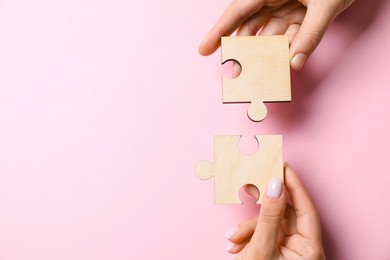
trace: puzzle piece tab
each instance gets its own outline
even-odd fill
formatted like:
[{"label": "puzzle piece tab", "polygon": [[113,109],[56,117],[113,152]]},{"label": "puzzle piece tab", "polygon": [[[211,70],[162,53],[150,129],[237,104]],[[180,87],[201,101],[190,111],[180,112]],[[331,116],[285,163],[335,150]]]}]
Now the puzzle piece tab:
[{"label": "puzzle piece tab", "polygon": [[283,179],[282,135],[256,135],[255,137],[260,145],[258,149],[253,155],[246,155],[241,153],[238,146],[240,140],[240,136],[214,136],[214,150],[215,148],[214,163],[207,161],[201,161],[196,165],[195,170],[197,177],[204,180],[214,176],[215,194],[215,204],[242,204],[239,195],[239,190],[246,184],[251,184],[256,186],[261,193],[256,204],[260,204],[263,198],[266,188],[269,179],[273,176]]},{"label": "puzzle piece tab", "polygon": [[221,37],[222,64],[228,61],[237,61],[241,66],[241,72],[239,76],[233,79],[223,78],[223,103],[244,103],[249,102],[251,103],[248,109],[248,117],[253,121],[258,122],[264,119],[267,114],[267,109],[263,102],[274,102],[291,101],[290,65],[289,58],[289,45],[287,36],[238,36],[234,37]]}]

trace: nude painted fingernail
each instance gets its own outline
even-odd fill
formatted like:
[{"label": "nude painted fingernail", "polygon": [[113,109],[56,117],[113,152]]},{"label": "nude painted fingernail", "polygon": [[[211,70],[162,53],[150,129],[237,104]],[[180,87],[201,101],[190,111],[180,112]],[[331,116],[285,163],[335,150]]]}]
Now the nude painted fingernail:
[{"label": "nude painted fingernail", "polygon": [[228,231],[225,235],[225,238],[228,239],[229,239],[234,236],[234,234],[237,232],[238,228],[236,227],[234,227]]},{"label": "nude painted fingernail", "polygon": [[235,246],[235,244],[230,242],[229,241],[225,247],[226,250],[230,252]]},{"label": "nude painted fingernail", "polygon": [[300,53],[298,54],[296,54],[291,61],[291,65],[293,68],[293,69],[298,71],[301,70],[307,58],[306,54]]},{"label": "nude painted fingernail", "polygon": [[272,199],[276,199],[280,197],[282,190],[282,180],[279,178],[274,177],[272,178],[271,178],[268,184],[266,194],[267,192],[267,197]]}]

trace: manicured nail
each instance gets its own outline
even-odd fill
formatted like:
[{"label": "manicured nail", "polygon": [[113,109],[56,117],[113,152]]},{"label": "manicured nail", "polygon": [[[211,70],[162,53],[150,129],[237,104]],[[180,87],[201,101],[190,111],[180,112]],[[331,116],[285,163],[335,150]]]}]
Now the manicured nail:
[{"label": "manicured nail", "polygon": [[282,180],[279,178],[274,177],[272,178],[271,178],[268,184],[266,194],[267,192],[267,197],[272,199],[276,199],[280,197],[282,190]]},{"label": "manicured nail", "polygon": [[228,231],[225,235],[225,238],[228,239],[232,238],[237,231],[239,229],[236,227],[234,227]]},{"label": "manicured nail", "polygon": [[306,54],[300,53],[298,54],[296,54],[291,61],[291,65],[293,68],[293,69],[298,71],[301,70],[307,58]]},{"label": "manicured nail", "polygon": [[235,246],[235,244],[230,242],[229,241],[225,247],[226,250],[230,252]]}]

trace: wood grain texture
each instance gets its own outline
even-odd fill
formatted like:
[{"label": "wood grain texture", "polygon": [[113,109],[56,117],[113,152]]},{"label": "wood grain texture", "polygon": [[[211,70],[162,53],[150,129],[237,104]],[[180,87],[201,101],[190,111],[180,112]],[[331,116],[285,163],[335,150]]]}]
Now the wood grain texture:
[{"label": "wood grain texture", "polygon": [[256,135],[255,137],[260,145],[258,149],[253,155],[246,155],[241,153],[238,147],[240,136],[214,136],[215,155],[214,162],[206,161],[199,161],[195,168],[196,174],[200,179],[208,179],[214,176],[215,180],[215,204],[242,204],[239,195],[239,190],[246,184],[251,184],[256,186],[261,193],[256,204],[260,204],[264,195],[268,181],[273,176],[283,179],[283,166],[282,143],[282,135]]},{"label": "wood grain texture", "polygon": [[221,37],[222,63],[233,60],[237,62],[241,65],[241,72],[239,76],[232,79],[223,77],[223,103],[247,102],[251,102],[248,111],[248,115],[250,119],[257,122],[263,120],[267,114],[267,110],[263,102],[276,102],[291,101],[290,63],[289,60],[289,46],[287,36],[238,36],[234,37]]}]

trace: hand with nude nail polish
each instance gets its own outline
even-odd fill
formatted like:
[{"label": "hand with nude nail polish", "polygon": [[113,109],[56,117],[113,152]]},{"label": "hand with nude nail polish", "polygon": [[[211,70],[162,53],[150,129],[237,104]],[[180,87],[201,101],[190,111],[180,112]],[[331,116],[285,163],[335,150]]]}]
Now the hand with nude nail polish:
[{"label": "hand with nude nail polish", "polygon": [[[324,260],[325,258],[322,243],[320,221],[316,208],[294,171],[289,166],[285,166],[285,185],[279,178],[273,178],[269,182],[266,194],[263,199],[259,215],[257,218],[249,219],[244,221],[238,226],[230,230],[225,236],[229,241],[226,248],[231,254],[240,253],[236,259],[243,260],[303,259],[312,260]],[[287,201],[287,195],[291,200],[291,206]],[[253,195],[250,189],[246,189],[249,193]]]},{"label": "hand with nude nail polish", "polygon": [[354,2],[354,0],[233,0],[221,17],[204,39],[199,48],[199,52],[203,55],[209,55],[215,51],[220,45],[220,38],[231,34],[237,30],[237,36],[262,35],[278,35],[283,34],[287,35],[290,41],[290,47],[291,67],[295,70],[300,70],[309,56],[319,44],[325,32],[329,25],[337,16]]}]

